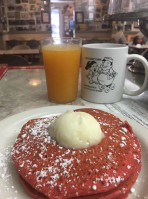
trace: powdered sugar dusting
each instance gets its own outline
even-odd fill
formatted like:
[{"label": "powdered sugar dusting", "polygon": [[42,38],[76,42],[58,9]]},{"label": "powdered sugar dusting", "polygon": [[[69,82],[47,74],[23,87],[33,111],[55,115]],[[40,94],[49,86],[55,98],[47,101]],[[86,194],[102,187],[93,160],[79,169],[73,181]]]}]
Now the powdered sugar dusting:
[{"label": "powdered sugar dusting", "polygon": [[13,178],[14,172],[12,172],[14,168],[15,167],[13,162],[11,158],[11,146],[7,146],[9,147],[0,147],[0,196],[1,196],[5,193],[9,193],[7,194],[11,196],[6,198],[9,199],[19,199],[18,194],[18,190],[16,185],[15,187],[15,183],[16,179]]}]

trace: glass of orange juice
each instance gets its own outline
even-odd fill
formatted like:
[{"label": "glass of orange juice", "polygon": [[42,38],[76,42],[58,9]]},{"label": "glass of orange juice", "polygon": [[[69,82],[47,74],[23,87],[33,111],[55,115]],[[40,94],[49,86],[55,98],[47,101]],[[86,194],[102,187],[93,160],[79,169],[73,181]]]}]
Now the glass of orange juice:
[{"label": "glass of orange juice", "polygon": [[65,103],[70,102],[76,99],[78,90],[78,82],[79,72],[80,62],[81,48],[81,44],[82,40],[79,38],[43,38],[41,44],[42,42],[42,48],[43,60],[45,69],[46,81],[48,92],[48,96],[49,100],[54,102],[61,103]]}]

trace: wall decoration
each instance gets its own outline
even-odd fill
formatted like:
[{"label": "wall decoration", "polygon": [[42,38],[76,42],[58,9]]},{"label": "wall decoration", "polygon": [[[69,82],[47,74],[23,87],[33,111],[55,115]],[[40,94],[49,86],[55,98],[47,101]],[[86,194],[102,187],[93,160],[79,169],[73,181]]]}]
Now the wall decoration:
[{"label": "wall decoration", "polygon": [[30,12],[28,13],[29,15],[29,19],[33,19],[35,15],[34,12]]},{"label": "wall decoration", "polygon": [[41,13],[41,19],[43,24],[47,24],[50,23],[50,17],[49,12],[43,11]]},{"label": "wall decoration", "polygon": [[31,19],[29,21],[29,25],[35,25],[35,21]]},{"label": "wall decoration", "polygon": [[75,13],[75,23],[78,24],[83,24],[84,22],[84,12],[78,12],[80,11],[76,12]]},{"label": "wall decoration", "polygon": [[16,25],[16,20],[9,20],[9,25]]},{"label": "wall decoration", "polygon": [[15,18],[15,12],[8,12],[7,14],[8,18]]},{"label": "wall decoration", "polygon": [[[7,0],[7,2],[5,5],[5,9],[4,13],[5,13],[7,20],[7,31],[30,31],[34,30],[47,31],[51,31],[50,20],[50,11],[49,13],[50,7],[50,0]],[[3,1],[5,0],[1,0]]]},{"label": "wall decoration", "polygon": [[20,11],[24,8],[20,5],[18,5],[15,7],[16,11]]},{"label": "wall decoration", "polygon": [[16,20],[20,19],[20,12],[15,12],[15,18]]},{"label": "wall decoration", "polygon": [[27,12],[28,10],[28,5],[27,4],[23,4],[22,7],[22,11]]},{"label": "wall decoration", "polygon": [[8,11],[15,11],[15,6],[13,5],[8,5]]},{"label": "wall decoration", "polygon": [[25,20],[28,19],[28,13],[20,13],[20,18]]},{"label": "wall decoration", "polygon": [[36,5],[32,4],[34,5],[30,5],[30,11],[36,11]]}]

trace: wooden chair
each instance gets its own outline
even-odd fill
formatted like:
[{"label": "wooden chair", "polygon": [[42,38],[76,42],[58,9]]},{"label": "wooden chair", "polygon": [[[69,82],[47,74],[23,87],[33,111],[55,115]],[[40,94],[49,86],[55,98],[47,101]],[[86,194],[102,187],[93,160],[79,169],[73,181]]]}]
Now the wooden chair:
[{"label": "wooden chair", "polygon": [[7,64],[7,66],[29,66],[29,65],[28,61],[24,58],[20,56],[16,55],[0,55],[0,63],[3,64]]},{"label": "wooden chair", "polygon": [[40,42],[36,40],[30,40],[26,42],[26,45],[30,47],[32,49],[38,49],[40,45]]}]

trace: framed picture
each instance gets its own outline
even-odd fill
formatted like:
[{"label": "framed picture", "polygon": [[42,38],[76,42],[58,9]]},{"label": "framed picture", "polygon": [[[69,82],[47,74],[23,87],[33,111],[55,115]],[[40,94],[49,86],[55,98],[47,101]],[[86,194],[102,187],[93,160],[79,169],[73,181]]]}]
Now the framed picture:
[{"label": "framed picture", "polygon": [[29,25],[35,25],[35,21],[31,19],[27,22],[29,22]]},{"label": "framed picture", "polygon": [[20,18],[25,20],[28,19],[28,13],[20,13]]},{"label": "framed picture", "polygon": [[29,19],[34,19],[35,15],[35,13],[33,12],[29,12],[28,15]]},{"label": "framed picture", "polygon": [[8,5],[8,10],[11,11],[15,11],[15,6],[11,5]]},{"label": "framed picture", "polygon": [[43,24],[49,24],[50,22],[50,17],[49,12],[43,11],[41,13],[41,19]]},{"label": "framed picture", "polygon": [[9,18],[15,18],[15,12],[7,12],[8,19]]},{"label": "framed picture", "polygon": [[20,12],[15,12],[15,18],[16,20],[20,19]]},{"label": "framed picture", "polygon": [[75,12],[75,23],[78,24],[84,24],[84,13],[82,12]]},{"label": "framed picture", "polygon": [[35,13],[36,9],[36,5],[30,5],[30,11],[34,11]]},{"label": "framed picture", "polygon": [[17,25],[16,22],[16,20],[9,20],[8,19],[9,25]]},{"label": "framed picture", "polygon": [[28,12],[28,5],[27,4],[23,4],[22,7],[22,11],[27,12]]},{"label": "framed picture", "polygon": [[20,5],[18,5],[15,7],[16,11],[21,11],[23,7]]}]

